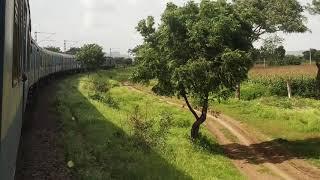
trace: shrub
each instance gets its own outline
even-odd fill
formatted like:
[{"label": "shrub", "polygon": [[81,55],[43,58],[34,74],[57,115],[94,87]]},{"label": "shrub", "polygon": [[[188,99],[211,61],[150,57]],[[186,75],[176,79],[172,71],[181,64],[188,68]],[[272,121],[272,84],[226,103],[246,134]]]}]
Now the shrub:
[{"label": "shrub", "polygon": [[119,108],[118,104],[113,98],[109,92],[111,88],[112,88],[118,85],[111,83],[107,82],[109,81],[91,81],[88,83],[85,84],[87,85],[83,88],[87,88],[85,89],[89,90],[89,98],[98,101],[107,105],[110,107],[116,108],[117,109]]},{"label": "shrub", "polygon": [[98,93],[105,93],[107,92],[112,88],[109,82],[105,81],[89,80],[91,81],[86,81],[83,85],[82,87],[87,90],[91,92]]},{"label": "shrub", "polygon": [[171,113],[167,111],[164,111],[159,114],[158,117],[154,118],[149,118],[141,112],[139,106],[136,106],[133,111],[129,118],[129,122],[131,123],[133,134],[135,141],[136,145],[140,146],[143,149],[149,149],[147,148],[151,146],[158,147],[162,147],[165,145],[166,139],[173,121],[173,117]]},{"label": "shrub", "polygon": [[246,81],[248,82],[243,83],[241,89],[241,99],[244,100],[253,100],[257,98],[259,98],[265,96],[270,96],[270,92],[268,88],[266,88],[263,84],[251,81]]},{"label": "shrub", "polygon": [[117,109],[119,108],[118,102],[113,99],[113,97],[109,94],[111,93],[103,93],[105,94],[97,92],[94,93],[88,96],[92,99],[98,101],[107,105],[110,107]]}]

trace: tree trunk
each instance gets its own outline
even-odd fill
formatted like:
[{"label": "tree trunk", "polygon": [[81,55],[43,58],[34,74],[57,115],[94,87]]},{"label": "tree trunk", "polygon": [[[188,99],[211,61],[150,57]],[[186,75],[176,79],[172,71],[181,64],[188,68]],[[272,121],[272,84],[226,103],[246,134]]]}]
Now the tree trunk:
[{"label": "tree trunk", "polygon": [[292,96],[292,92],[290,80],[287,80],[287,87],[288,97],[290,100]]},{"label": "tree trunk", "polygon": [[236,99],[240,100],[241,94],[240,87],[240,83],[236,85],[236,89],[235,96]]},{"label": "tree trunk", "polygon": [[316,79],[316,95],[319,100],[320,98],[320,63],[316,63],[316,65],[318,69]]},{"label": "tree trunk", "polygon": [[191,133],[192,140],[193,139],[197,139],[199,136],[199,131],[201,124],[202,124],[204,123],[206,119],[205,118],[201,116],[201,117],[196,120],[192,126]]},{"label": "tree trunk", "polygon": [[199,116],[195,110],[192,107],[188,99],[187,94],[184,89],[180,92],[180,93],[184,99],[189,109],[192,113],[194,116],[196,120],[192,126],[191,131],[191,138],[193,139],[197,139],[199,136],[199,132],[201,124],[202,124],[206,121],[209,104],[209,96],[208,92],[204,99],[203,104],[201,115],[199,118]]}]

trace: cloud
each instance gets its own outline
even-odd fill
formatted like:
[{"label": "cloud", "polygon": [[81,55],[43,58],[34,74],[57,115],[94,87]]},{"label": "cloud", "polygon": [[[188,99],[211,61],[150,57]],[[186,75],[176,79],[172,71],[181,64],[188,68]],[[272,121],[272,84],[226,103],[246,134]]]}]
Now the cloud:
[{"label": "cloud", "polygon": [[[154,16],[158,22],[167,2],[172,1],[180,6],[189,0],[66,0],[33,0],[29,2],[31,6],[32,23],[36,30],[47,32],[55,32],[56,34],[52,39],[56,40],[56,43],[48,42],[49,45],[63,46],[63,40],[73,40],[82,42],[78,44],[89,43],[98,43],[103,46],[106,50],[110,48],[117,48],[124,53],[130,48],[134,47],[141,42],[141,36],[136,32],[135,27],[140,20],[150,15]],[[320,16],[312,16],[308,15],[309,21],[308,25],[313,33],[283,35],[286,39],[285,45],[288,50],[296,50],[307,49],[310,47],[320,49],[320,21]],[[304,3],[312,1],[310,0],[298,0]],[[40,35],[39,39],[43,38]],[[43,43],[42,45],[48,45]]]},{"label": "cloud", "polygon": [[105,13],[106,14],[111,14],[116,12],[117,10],[117,5],[116,7],[117,1],[115,0],[81,0],[82,5],[84,9],[83,14],[83,24],[86,29],[88,29],[94,26],[99,27],[103,26],[103,24],[101,21],[101,17],[103,17]]}]

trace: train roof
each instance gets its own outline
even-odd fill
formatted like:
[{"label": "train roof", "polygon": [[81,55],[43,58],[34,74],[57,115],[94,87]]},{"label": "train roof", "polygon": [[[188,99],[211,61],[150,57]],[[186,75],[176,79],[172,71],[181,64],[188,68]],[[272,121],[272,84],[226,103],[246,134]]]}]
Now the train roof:
[{"label": "train roof", "polygon": [[62,56],[68,58],[75,58],[75,56],[73,55],[62,53],[61,53],[50,51],[46,49],[41,47],[32,39],[32,45],[39,49],[40,50],[48,54],[53,55]]}]

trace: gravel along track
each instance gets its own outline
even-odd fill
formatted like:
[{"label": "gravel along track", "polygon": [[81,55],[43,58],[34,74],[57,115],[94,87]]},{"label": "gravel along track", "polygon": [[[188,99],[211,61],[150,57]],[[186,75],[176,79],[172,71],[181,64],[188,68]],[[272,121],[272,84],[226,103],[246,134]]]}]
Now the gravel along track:
[{"label": "gravel along track", "polygon": [[66,180],[70,179],[70,173],[67,167],[64,157],[64,148],[60,141],[62,128],[58,117],[55,112],[50,111],[50,107],[54,99],[57,89],[55,85],[56,83],[51,83],[39,91],[32,107],[26,112],[25,116],[24,125],[22,131],[22,136],[20,144],[19,155],[17,162],[16,180]]}]

